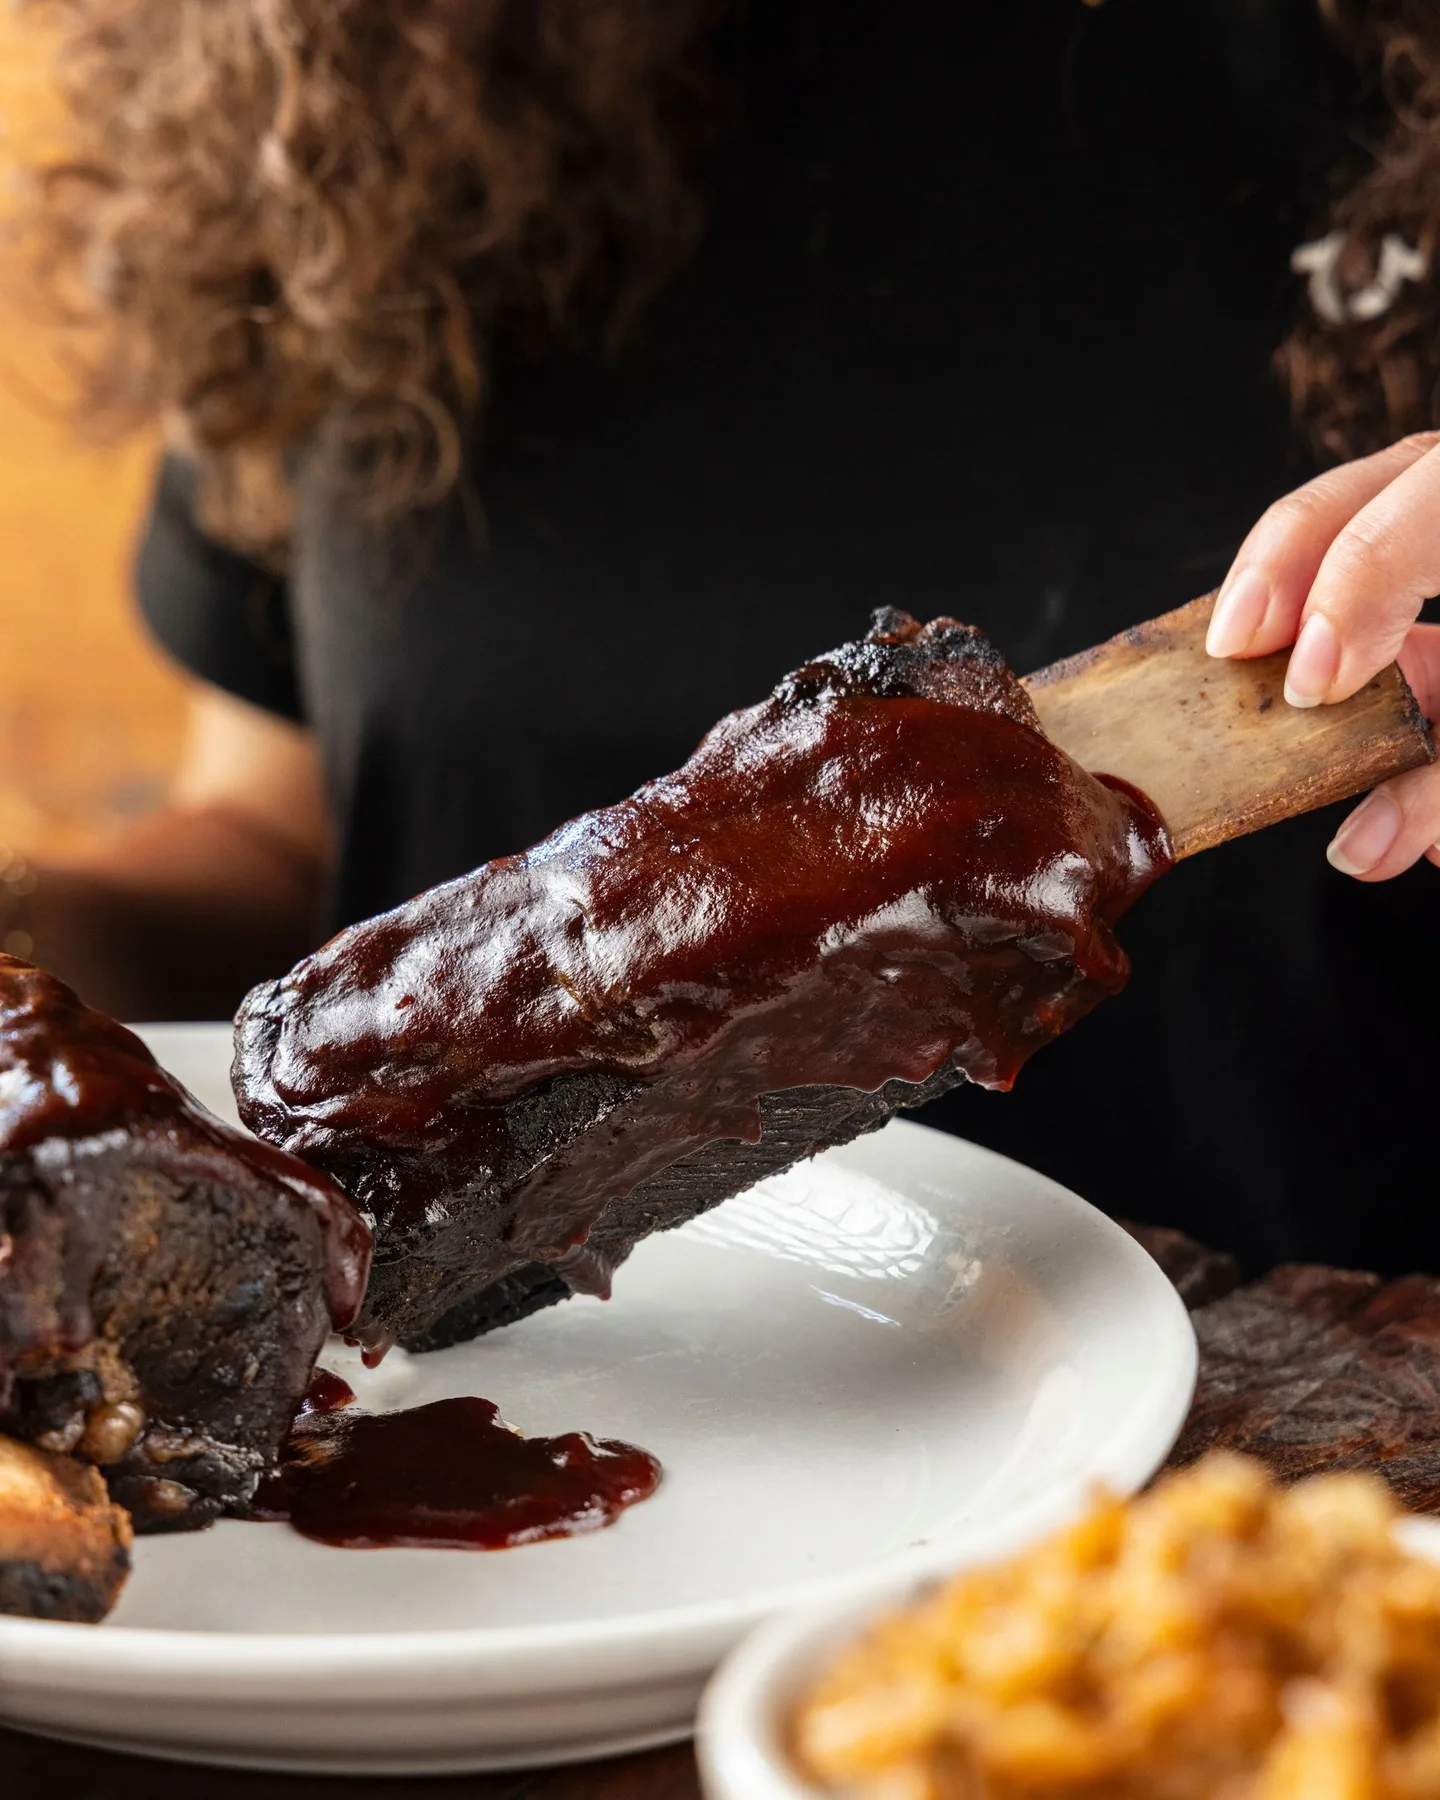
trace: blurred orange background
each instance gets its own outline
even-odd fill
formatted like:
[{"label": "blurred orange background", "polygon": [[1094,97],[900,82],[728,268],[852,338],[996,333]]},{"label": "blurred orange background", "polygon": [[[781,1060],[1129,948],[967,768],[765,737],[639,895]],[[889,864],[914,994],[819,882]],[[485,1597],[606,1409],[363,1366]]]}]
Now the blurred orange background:
[{"label": "blurred orange background", "polygon": [[[180,679],[145,639],[129,594],[129,566],[154,454],[145,442],[105,451],[88,445],[58,417],[58,381],[43,372],[55,364],[53,340],[22,302],[17,271],[0,265],[0,844],[29,852],[69,849],[93,833],[156,803],[179,749],[183,689]],[[0,11],[0,192],[9,187],[12,170],[52,120],[47,110],[47,45],[7,8]]]}]

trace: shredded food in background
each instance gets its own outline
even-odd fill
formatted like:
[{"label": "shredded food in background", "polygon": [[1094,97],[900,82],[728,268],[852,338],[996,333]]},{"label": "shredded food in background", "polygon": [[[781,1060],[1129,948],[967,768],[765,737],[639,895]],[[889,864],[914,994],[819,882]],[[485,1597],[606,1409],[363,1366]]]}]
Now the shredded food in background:
[{"label": "shredded food in background", "polygon": [[1257,1462],[1218,1454],[1127,1504],[1105,1499],[1077,1525],[1005,1565],[964,1575],[912,1609],[886,1619],[834,1663],[800,1708],[793,1723],[793,1755],[808,1777],[848,1800],[1351,1800],[1440,1800],[1440,1567],[1406,1554],[1393,1537],[1400,1510],[1381,1480],[1362,1474],[1326,1475],[1282,1491]]}]

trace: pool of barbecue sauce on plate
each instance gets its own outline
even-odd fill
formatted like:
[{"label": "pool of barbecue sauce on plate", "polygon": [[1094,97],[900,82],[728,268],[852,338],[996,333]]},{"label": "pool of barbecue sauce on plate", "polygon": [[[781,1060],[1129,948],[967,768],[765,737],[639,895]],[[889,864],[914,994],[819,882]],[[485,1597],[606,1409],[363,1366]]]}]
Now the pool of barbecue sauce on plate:
[{"label": "pool of barbecue sauce on plate", "polygon": [[288,1521],[302,1535],[333,1546],[500,1549],[597,1530],[655,1491],[663,1474],[658,1460],[636,1446],[574,1432],[555,1437],[522,1437],[502,1423],[495,1405],[478,1397],[453,1398],[398,1412],[374,1414],[347,1410],[355,1398],[347,1383],[323,1369],[313,1379],[274,1473],[263,1480],[250,1507],[252,1519]]}]

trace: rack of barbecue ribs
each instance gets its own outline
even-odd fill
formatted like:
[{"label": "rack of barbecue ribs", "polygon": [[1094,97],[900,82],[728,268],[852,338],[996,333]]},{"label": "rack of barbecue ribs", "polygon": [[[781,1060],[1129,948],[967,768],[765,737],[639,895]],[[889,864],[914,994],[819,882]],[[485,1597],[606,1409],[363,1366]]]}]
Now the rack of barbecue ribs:
[{"label": "rack of barbecue ribs", "polygon": [[[1280,680],[1274,668],[1219,668],[1197,649],[1209,605],[1199,604],[1033,681],[1034,700],[978,631],[944,618],[923,626],[898,611],[877,613],[870,633],[788,676],[765,702],[722,720],[680,770],[512,855],[348,930],[245,1002],[237,1022],[236,1091],[242,1117],[256,1133],[333,1175],[375,1224],[377,1257],[357,1334],[371,1346],[435,1347],[500,1326],[575,1292],[602,1294],[635,1243],[965,1080],[1006,1088],[1027,1059],[1126,981],[1115,922],[1176,855],[1350,791],[1430,755],[1428,733],[1397,673],[1351,708],[1265,720],[1256,683]],[[1129,744],[1123,776],[1155,770],[1172,801],[1165,818],[1125,780],[1090,773],[1042,728],[1037,703],[1089,752],[1108,709],[1131,734],[1159,668],[1161,694],[1149,694],[1151,762]],[[1292,735],[1329,732],[1327,755]],[[1260,721],[1260,753],[1244,734]]]},{"label": "rack of barbecue ribs", "polygon": [[428,1348],[504,1324],[575,1291],[602,1294],[634,1243],[966,1079],[1006,1087],[1027,1057],[1125,982],[1114,921],[1169,861],[1164,826],[1137,794],[1090,777],[1044,738],[1028,697],[977,630],[886,613],[869,636],[792,673],[764,703],[721,721],[684,766],[617,805],[576,820],[525,854],[503,859],[350,930],[245,1002],[237,1024],[236,1098],[251,1129],[332,1175],[374,1221],[378,1252],[359,1332],[366,1341]]},{"label": "rack of barbecue ribs", "polygon": [[[360,1305],[369,1260],[369,1230],[327,1176],[219,1122],[161,1070],[137,1036],[83,1005],[65,984],[26,963],[0,954],[0,1596],[21,1592],[20,1551],[11,1563],[4,1500],[20,1490],[51,1493],[53,1518],[63,1515],[61,1488],[100,1532],[109,1517],[96,1512],[95,1469],[140,1531],[186,1530],[245,1507],[261,1474],[273,1465],[329,1330],[350,1325]],[[42,1459],[23,1462],[6,1438],[33,1446]]]}]

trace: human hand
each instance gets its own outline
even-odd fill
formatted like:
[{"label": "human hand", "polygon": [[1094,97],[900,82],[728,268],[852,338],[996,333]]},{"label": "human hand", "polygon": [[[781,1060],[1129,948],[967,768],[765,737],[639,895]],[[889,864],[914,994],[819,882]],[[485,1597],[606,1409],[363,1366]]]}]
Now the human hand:
[{"label": "human hand", "polygon": [[[1293,644],[1284,691],[1289,704],[1307,707],[1346,699],[1396,659],[1428,718],[1440,715],[1440,627],[1415,622],[1426,599],[1440,592],[1440,431],[1410,437],[1377,454],[1329,471],[1272,505],[1246,538],[1217,599],[1206,642],[1211,656],[1261,657]],[[1440,867],[1440,764],[1410,771],[1382,784],[1346,818],[1326,854],[1335,868],[1363,880],[1379,881],[1403,872],[1423,856]]]}]

